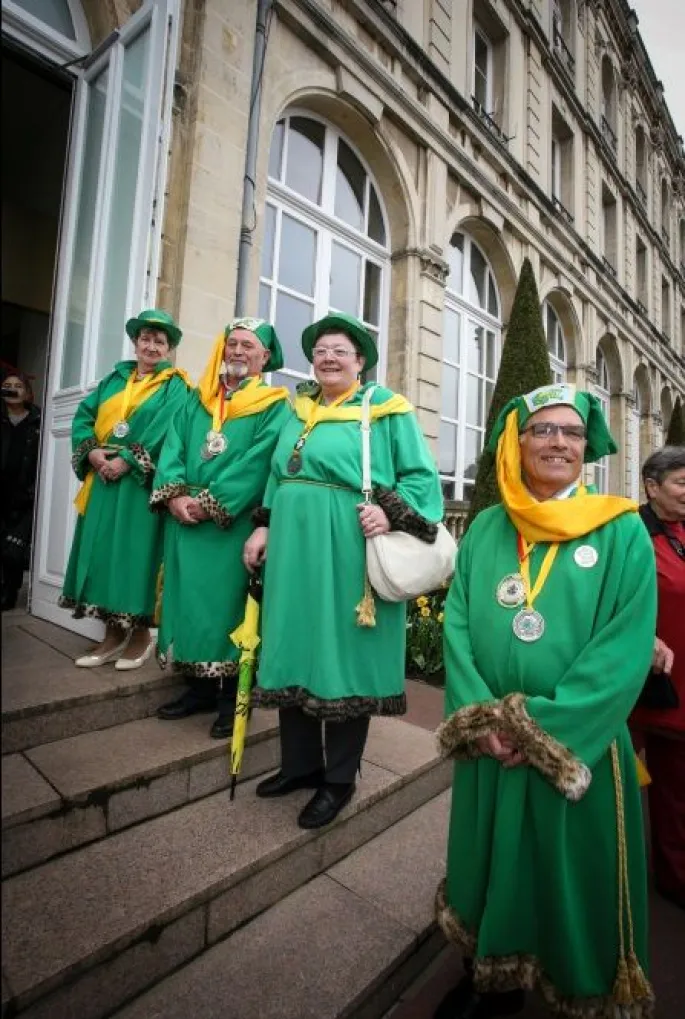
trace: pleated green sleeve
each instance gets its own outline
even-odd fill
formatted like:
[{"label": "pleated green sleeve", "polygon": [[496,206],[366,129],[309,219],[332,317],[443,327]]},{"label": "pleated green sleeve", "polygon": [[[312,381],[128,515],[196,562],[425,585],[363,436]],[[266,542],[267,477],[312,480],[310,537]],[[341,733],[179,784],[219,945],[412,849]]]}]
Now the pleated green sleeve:
[{"label": "pleated green sleeve", "polygon": [[83,481],[90,468],[87,457],[90,451],[98,446],[94,428],[103,388],[111,377],[107,376],[94,390],[79,403],[72,421],[71,435],[72,449],[72,466],[79,480]]},{"label": "pleated green sleeve", "polygon": [[429,522],[437,523],[442,520],[444,513],[444,505],[439,476],[435,461],[429,449],[414,412],[390,415],[389,421],[392,455],[396,480],[395,490],[400,497],[411,509]]},{"label": "pleated green sleeve", "polygon": [[177,415],[186,404],[190,391],[182,376],[174,375],[147,401],[129,419],[131,429],[127,446],[120,454],[130,467],[132,475],[139,484],[144,485],[156,470],[163,445]]},{"label": "pleated green sleeve", "polygon": [[165,435],[159,453],[152,489],[151,505],[158,505],[177,495],[187,494],[186,457],[187,434],[192,407],[196,406],[194,394],[190,392],[165,426]]}]

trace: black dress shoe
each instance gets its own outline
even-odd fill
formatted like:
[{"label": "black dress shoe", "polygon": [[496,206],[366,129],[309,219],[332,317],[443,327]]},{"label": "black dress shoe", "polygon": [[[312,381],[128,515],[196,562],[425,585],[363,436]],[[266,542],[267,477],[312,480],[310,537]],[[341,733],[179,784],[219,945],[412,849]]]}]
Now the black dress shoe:
[{"label": "black dress shoe", "polygon": [[325,783],[302,810],[298,818],[298,824],[301,828],[314,829],[330,824],[351,798],[355,790],[355,783],[339,784]]},{"label": "black dress shoe", "polygon": [[177,699],[161,706],[157,710],[157,717],[163,720],[175,720],[190,716],[197,713],[211,712],[216,710],[216,701],[199,697],[193,690],[188,690]]},{"label": "black dress shoe", "polygon": [[225,715],[219,714],[211,727],[209,735],[215,739],[227,739],[232,736],[234,723],[234,715]]},{"label": "black dress shoe", "polygon": [[473,977],[466,973],[461,979],[458,984],[449,991],[441,1001],[433,1015],[433,1019],[453,1019],[458,1013],[458,1009],[462,1008],[474,994]]},{"label": "black dress shoe", "polygon": [[[460,984],[445,997],[434,1014],[435,1019],[495,1019],[499,1017],[515,1015],[522,1012],[525,1004],[525,994],[523,990],[515,990],[502,993],[479,993],[472,988],[469,994],[458,1003],[456,993],[462,985]],[[453,994],[454,1008],[449,1008],[450,1003],[448,1000]]]},{"label": "black dress shoe", "polygon": [[324,771],[320,770],[303,776],[287,777],[280,771],[260,782],[256,788],[256,795],[262,798],[280,797],[303,788],[318,788],[324,781]]}]

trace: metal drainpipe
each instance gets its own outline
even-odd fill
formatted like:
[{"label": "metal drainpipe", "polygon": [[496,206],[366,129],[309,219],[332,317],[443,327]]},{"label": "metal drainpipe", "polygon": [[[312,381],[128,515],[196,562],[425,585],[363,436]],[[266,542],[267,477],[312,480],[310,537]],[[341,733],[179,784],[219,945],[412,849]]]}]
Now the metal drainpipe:
[{"label": "metal drainpipe", "polygon": [[252,74],[244,175],[242,212],[238,258],[235,306],[235,316],[244,316],[248,284],[250,258],[255,212],[254,197],[262,86],[262,75],[264,66],[266,45],[266,26],[267,16],[274,0],[258,0],[253,55]]}]

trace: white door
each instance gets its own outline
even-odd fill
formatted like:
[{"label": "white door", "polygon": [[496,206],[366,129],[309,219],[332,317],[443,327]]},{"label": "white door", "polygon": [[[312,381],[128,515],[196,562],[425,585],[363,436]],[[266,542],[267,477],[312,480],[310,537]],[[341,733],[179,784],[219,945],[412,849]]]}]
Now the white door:
[{"label": "white door", "polygon": [[75,620],[56,605],[62,586],[76,518],[73,502],[79,484],[71,468],[70,424],[78,403],[127,351],[129,344],[124,331],[125,320],[155,300],[174,73],[178,34],[178,0],[146,0],[139,11],[86,61],[77,83],[53,308],[48,380],[44,410],[40,474],[29,605],[31,613],[96,638],[102,626],[91,620]]}]

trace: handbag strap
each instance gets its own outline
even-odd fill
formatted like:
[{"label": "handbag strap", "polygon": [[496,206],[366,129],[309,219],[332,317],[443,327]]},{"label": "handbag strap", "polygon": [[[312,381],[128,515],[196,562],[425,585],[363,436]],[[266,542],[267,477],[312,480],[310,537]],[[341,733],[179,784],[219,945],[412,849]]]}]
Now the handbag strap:
[{"label": "handbag strap", "polygon": [[361,432],[362,452],[362,493],[366,503],[370,502],[372,491],[371,468],[371,444],[370,440],[371,422],[370,403],[376,386],[370,386],[364,394],[362,399],[360,428]]}]

